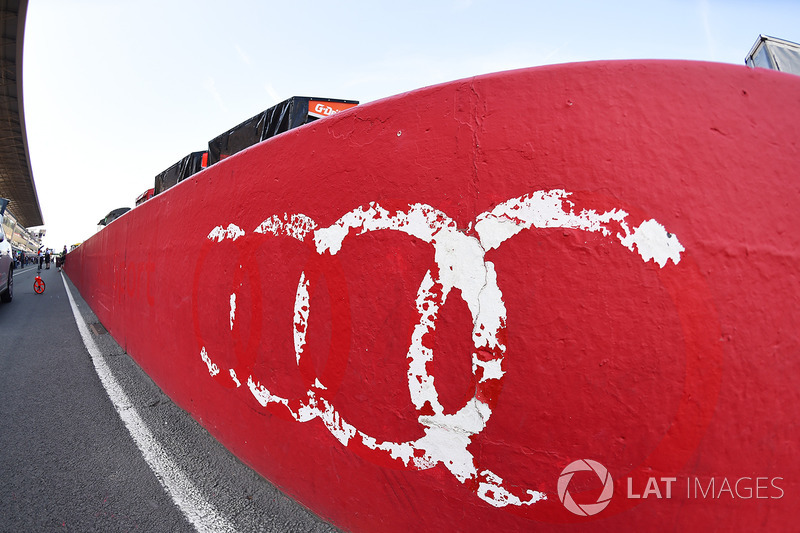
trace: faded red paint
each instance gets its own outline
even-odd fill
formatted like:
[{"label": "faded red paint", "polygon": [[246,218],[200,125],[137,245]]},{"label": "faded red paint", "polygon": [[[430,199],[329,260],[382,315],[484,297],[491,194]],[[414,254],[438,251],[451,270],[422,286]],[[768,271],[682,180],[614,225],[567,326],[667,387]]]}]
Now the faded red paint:
[{"label": "faded red paint", "polygon": [[[240,458],[296,499],[343,529],[361,531],[474,531],[559,530],[577,523],[598,530],[793,530],[800,499],[798,376],[800,372],[800,279],[799,142],[800,77],[719,64],[680,62],[605,62],[547,67],[483,76],[428,88],[354,108],[278,136],[211,167],[129,212],[71,253],[65,269],[108,330],[166,392]],[[348,238],[338,255],[318,255],[311,245],[287,237],[253,238],[253,229],[270,216],[303,212],[325,228],[349,211],[374,201],[401,210],[418,201],[444,212],[469,234],[476,216],[511,198],[553,188],[569,190],[577,207],[626,210],[637,223],[652,217],[677,236],[685,249],[679,264],[661,268],[591,233],[564,229],[527,229],[485,255],[495,266],[507,313],[502,380],[480,385],[471,368],[471,319],[465,303],[453,292],[441,309],[433,337],[434,359],[428,366],[447,412],[455,412],[477,393],[494,407],[490,419],[468,446],[477,466],[501,475],[510,491],[541,490],[549,499],[526,507],[495,508],[476,496],[474,483],[460,483],[441,464],[429,470],[413,470],[362,445],[342,446],[318,420],[299,424],[282,409],[264,409],[225,373],[233,367],[242,381],[250,375],[280,396],[299,399],[317,378],[328,387],[326,396],[350,423],[379,439],[402,442],[421,438],[423,429],[408,394],[406,352],[417,314],[414,304],[421,277],[435,265],[431,246],[399,232],[379,231]],[[607,467],[616,487],[610,505],[593,517],[575,516],[560,503],[556,488],[562,469],[578,459],[592,459]],[[687,483],[744,479],[768,478],[767,498],[687,497]],[[305,356],[299,368],[293,350],[292,315],[300,271],[313,279]],[[603,485],[575,475],[568,490],[576,500],[595,501]],[[244,238],[211,244],[207,236],[214,227],[231,223],[248,231]],[[635,498],[657,479],[676,477],[670,498]],[[212,378],[199,353],[206,346],[223,372]],[[236,293],[236,321],[229,328],[230,294]]]}]

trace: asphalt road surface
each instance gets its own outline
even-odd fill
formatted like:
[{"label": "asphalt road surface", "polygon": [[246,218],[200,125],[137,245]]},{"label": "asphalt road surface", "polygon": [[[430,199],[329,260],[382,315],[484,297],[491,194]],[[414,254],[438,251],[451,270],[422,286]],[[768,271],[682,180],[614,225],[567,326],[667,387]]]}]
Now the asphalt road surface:
[{"label": "asphalt road surface", "polygon": [[[228,452],[180,408],[173,404],[106,332],[69,280],[52,266],[39,272],[47,287],[41,296],[32,291],[36,267],[15,271],[13,302],[0,305],[0,532],[95,531],[202,532],[317,532],[338,531],[286,496]],[[69,291],[80,319],[74,316]]]}]

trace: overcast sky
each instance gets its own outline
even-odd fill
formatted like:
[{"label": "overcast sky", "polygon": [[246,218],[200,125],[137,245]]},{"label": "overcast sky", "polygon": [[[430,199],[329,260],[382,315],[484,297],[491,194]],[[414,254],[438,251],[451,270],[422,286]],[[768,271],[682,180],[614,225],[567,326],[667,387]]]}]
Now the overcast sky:
[{"label": "overcast sky", "polygon": [[257,113],[293,95],[351,99],[365,103],[429,85],[497,71],[559,63],[611,59],[682,59],[741,64],[760,33],[800,42],[800,0],[719,1],[539,1],[465,0],[384,2],[376,0],[335,2],[244,0],[29,0],[24,46],[24,108],[32,169],[47,230],[45,244],[56,249],[85,240],[95,233],[98,220],[115,207],[133,207],[137,196],[153,186],[154,176],[191,152],[206,149],[208,140]]}]

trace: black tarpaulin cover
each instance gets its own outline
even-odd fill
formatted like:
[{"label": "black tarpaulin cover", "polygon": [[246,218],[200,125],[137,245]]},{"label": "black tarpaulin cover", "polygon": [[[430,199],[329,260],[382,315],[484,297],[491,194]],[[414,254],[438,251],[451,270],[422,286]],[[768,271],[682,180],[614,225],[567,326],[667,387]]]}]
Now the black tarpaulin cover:
[{"label": "black tarpaulin cover", "polygon": [[358,101],[310,97],[294,96],[246,120],[237,126],[211,140],[208,144],[208,164],[212,165],[227,157],[269,138],[306,123],[356,105]]},{"label": "black tarpaulin cover", "polygon": [[191,153],[162,172],[155,177],[154,191],[154,195],[158,194],[195,174],[205,167],[204,161],[205,150]]}]

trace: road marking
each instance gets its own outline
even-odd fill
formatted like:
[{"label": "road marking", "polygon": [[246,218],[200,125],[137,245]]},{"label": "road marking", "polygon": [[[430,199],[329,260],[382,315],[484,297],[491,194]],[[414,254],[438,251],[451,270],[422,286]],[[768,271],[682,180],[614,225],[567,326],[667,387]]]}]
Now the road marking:
[{"label": "road marking", "polygon": [[204,498],[201,493],[171,459],[166,451],[155,438],[122,388],[112,374],[79,311],[62,272],[61,276],[79,330],[85,346],[90,355],[96,371],[114,407],[144,458],[164,489],[194,528],[200,533],[237,532],[236,528],[225,518],[219,514],[216,508]]}]

